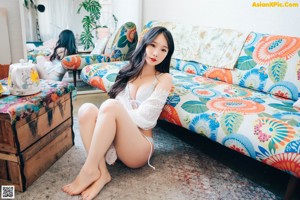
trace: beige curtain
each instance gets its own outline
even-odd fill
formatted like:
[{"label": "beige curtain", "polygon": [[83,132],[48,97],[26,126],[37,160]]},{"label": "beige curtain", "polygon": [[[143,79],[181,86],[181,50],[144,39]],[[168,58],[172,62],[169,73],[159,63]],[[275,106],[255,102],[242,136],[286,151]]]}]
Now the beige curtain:
[{"label": "beige curtain", "polygon": [[36,13],[37,11],[33,8],[29,6],[29,8],[24,7],[24,18],[26,30],[26,41],[30,42],[35,41],[37,41],[36,20],[37,20],[36,15],[37,17]]},{"label": "beige curtain", "polygon": [[114,20],[112,14],[113,16],[113,9],[112,0],[99,0],[99,4],[100,3],[102,7],[101,10],[101,14],[100,23],[102,26],[105,25],[108,27],[109,27],[111,33],[113,33],[115,31],[115,27]]}]

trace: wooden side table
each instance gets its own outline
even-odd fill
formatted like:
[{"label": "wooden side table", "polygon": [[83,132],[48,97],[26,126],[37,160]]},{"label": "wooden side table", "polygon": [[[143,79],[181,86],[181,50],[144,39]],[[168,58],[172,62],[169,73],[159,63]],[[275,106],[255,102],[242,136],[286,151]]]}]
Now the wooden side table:
[{"label": "wooden side table", "polygon": [[[0,98],[0,185],[14,185],[17,191],[24,191],[39,177],[74,144],[74,134],[72,128],[72,101],[71,94],[74,87],[66,82],[60,82],[47,80],[41,80],[42,91],[34,95],[19,97],[8,95],[3,95]],[[0,80],[4,86],[7,80]]]}]

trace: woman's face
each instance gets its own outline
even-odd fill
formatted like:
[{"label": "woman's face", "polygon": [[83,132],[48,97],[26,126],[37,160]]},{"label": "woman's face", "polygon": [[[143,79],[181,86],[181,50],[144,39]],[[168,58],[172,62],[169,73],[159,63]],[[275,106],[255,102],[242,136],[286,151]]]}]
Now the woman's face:
[{"label": "woman's face", "polygon": [[162,33],[161,33],[146,47],[146,63],[150,65],[155,65],[153,66],[160,64],[166,57],[168,53],[168,46],[167,41]]}]

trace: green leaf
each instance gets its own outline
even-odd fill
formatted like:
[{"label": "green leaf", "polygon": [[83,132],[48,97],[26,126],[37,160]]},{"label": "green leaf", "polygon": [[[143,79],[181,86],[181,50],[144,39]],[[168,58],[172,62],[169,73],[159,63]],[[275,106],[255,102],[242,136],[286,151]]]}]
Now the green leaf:
[{"label": "green leaf", "polygon": [[118,39],[118,43],[117,46],[121,48],[125,47],[128,42],[126,35],[122,35],[124,36],[121,36],[119,40]]},{"label": "green leaf", "polygon": [[245,54],[250,57],[252,57],[254,48],[253,47],[251,48],[244,49]]},{"label": "green leaf", "polygon": [[81,43],[84,44],[84,49],[89,49],[90,47],[94,47],[94,44],[92,40],[93,38],[93,34],[92,36],[91,32],[87,31],[85,31],[81,33],[80,38]]},{"label": "green leaf", "polygon": [[89,8],[88,12],[90,12],[90,16],[93,16],[97,21],[100,18],[101,14],[100,10],[101,10],[102,7],[101,6],[99,2],[94,0],[90,0]]},{"label": "green leaf", "polygon": [[272,103],[270,104],[269,105],[269,106],[283,111],[293,112],[297,112],[298,111],[292,108],[294,107],[280,104]]},{"label": "green leaf", "polygon": [[184,110],[189,113],[195,114],[202,113],[206,112],[208,110],[206,106],[206,105],[201,102],[197,101],[188,101],[186,102],[181,106],[183,110]]},{"label": "green leaf", "polygon": [[228,135],[228,134],[237,133],[241,124],[242,123],[244,118],[242,114],[234,112],[230,112],[222,115],[220,120],[221,124],[221,126],[224,132]]},{"label": "green leaf", "polygon": [[290,102],[282,102],[284,105],[292,107],[294,102],[292,101]]},{"label": "green leaf", "polygon": [[188,76],[184,76],[177,75],[173,76],[177,79],[176,80],[182,81],[186,81],[190,82],[191,80],[192,79]]},{"label": "green leaf", "polygon": [[96,61],[97,57],[97,55],[94,55],[90,56],[90,58],[93,62],[94,63]]},{"label": "green leaf", "polygon": [[[79,14],[82,8],[87,12],[87,14],[82,20],[82,25],[84,30],[81,34],[81,38],[80,39],[83,45],[84,45],[84,49],[87,49],[92,46],[94,47],[92,40],[94,38],[91,33],[93,29],[94,29],[98,26],[97,23],[101,16],[101,8],[102,8],[98,0],[83,0],[79,5],[77,12]],[[88,31],[91,34],[87,34]]]},{"label": "green leaf", "polygon": [[133,23],[125,23],[125,27],[128,29],[130,29],[135,28],[135,24]]},{"label": "green leaf", "polygon": [[238,57],[240,58],[238,59],[236,68],[240,69],[241,70],[248,70],[253,68],[257,65],[256,64],[253,60],[251,56],[240,56],[242,57]]},{"label": "green leaf", "polygon": [[285,60],[281,59],[276,59],[278,60],[274,60],[268,67],[268,74],[270,78],[274,83],[282,81],[284,79],[287,69],[287,62]]},{"label": "green leaf", "polygon": [[269,144],[268,145],[269,150],[271,154],[275,154],[276,151],[275,144],[274,140],[270,140]]},{"label": "green leaf", "polygon": [[300,56],[300,49],[298,52],[299,58]]},{"label": "green leaf", "polygon": [[209,98],[205,98],[199,97],[199,101],[203,103],[204,104],[206,104],[210,99]]},{"label": "green leaf", "polygon": [[89,16],[85,16],[82,20],[82,22],[84,30],[91,32],[90,29],[91,31],[93,27],[92,26],[93,24],[90,17]]},{"label": "green leaf", "polygon": [[283,121],[287,123],[292,126],[297,126],[298,125],[298,121],[294,119],[280,119]]},{"label": "green leaf", "polygon": [[113,73],[106,76],[106,78],[107,80],[111,82],[115,82],[117,75],[117,73]]},{"label": "green leaf", "polygon": [[273,118],[273,116],[267,113],[259,113],[258,116],[261,117]]}]

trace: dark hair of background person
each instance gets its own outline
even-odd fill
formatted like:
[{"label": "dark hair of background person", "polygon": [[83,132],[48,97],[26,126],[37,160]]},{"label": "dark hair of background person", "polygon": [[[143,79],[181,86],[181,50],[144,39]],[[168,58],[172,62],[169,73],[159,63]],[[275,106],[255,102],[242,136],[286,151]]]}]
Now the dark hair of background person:
[{"label": "dark hair of background person", "polygon": [[50,58],[50,61],[52,61],[56,59],[56,58],[60,60],[63,59],[59,57],[57,53],[57,49],[63,47],[64,49],[64,56],[72,55],[77,53],[76,41],[75,38],[74,34],[71,30],[65,29],[67,30],[63,30],[59,35],[59,38],[54,49],[53,53]]},{"label": "dark hair of background person", "polygon": [[146,47],[151,44],[158,35],[162,33],[166,39],[168,44],[168,53],[165,59],[159,64],[155,66],[156,71],[163,73],[168,73],[170,66],[171,58],[174,51],[174,43],[172,35],[165,27],[157,26],[158,27],[151,28],[144,36],[141,43],[137,47],[137,48],[130,57],[129,64],[122,68],[119,72],[116,78],[115,82],[108,93],[110,98],[114,98],[122,91],[123,91],[127,84],[131,80],[135,80],[141,73],[143,67],[145,63],[146,51]]}]

